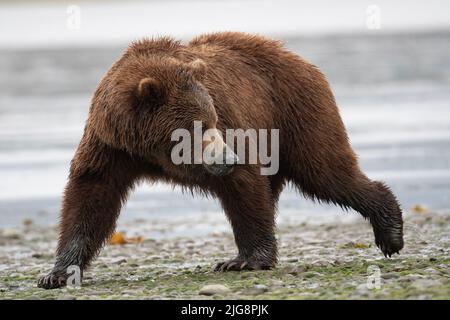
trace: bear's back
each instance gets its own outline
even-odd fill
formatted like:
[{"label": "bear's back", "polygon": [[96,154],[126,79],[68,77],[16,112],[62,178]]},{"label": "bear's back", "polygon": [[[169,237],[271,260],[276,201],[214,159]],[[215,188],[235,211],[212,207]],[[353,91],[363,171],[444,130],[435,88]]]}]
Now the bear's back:
[{"label": "bear's back", "polygon": [[281,55],[286,52],[281,41],[266,38],[262,36],[249,34],[238,32],[219,32],[217,33],[213,33],[201,35],[189,42],[188,47],[193,48],[205,46],[218,49],[219,50],[228,50],[241,55],[244,57],[253,58],[260,60],[271,60],[275,57]]}]

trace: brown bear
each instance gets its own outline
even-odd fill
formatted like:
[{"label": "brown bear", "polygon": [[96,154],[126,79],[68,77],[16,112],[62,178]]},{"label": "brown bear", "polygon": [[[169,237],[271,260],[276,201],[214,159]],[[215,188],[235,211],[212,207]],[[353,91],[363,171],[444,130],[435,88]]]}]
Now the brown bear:
[{"label": "brown bear", "polygon": [[[55,265],[51,273],[39,280],[38,287],[55,288],[66,285],[68,267],[74,265],[85,270],[115,229],[116,220],[129,192],[138,181],[164,181],[219,198],[232,227],[238,252],[235,258],[217,265],[217,271],[271,269],[277,262],[277,248],[274,219],[279,195],[289,181],[304,195],[315,200],[354,209],[370,222],[373,228],[376,244],[387,257],[403,248],[403,226],[401,209],[395,197],[387,186],[380,182],[369,180],[359,167],[356,156],[351,147],[333,95],[325,76],[313,65],[283,47],[282,43],[259,36],[232,32],[225,32],[199,36],[187,44],[167,38],[147,39],[133,43],[113,65],[101,81],[93,97],[85,130],[72,162],[62,206],[60,233]],[[228,128],[279,129],[279,171],[272,175],[261,175],[259,162],[255,164],[177,165],[171,161],[172,131],[181,128],[192,131],[192,122],[201,121],[205,129],[216,129],[221,132]]]}]

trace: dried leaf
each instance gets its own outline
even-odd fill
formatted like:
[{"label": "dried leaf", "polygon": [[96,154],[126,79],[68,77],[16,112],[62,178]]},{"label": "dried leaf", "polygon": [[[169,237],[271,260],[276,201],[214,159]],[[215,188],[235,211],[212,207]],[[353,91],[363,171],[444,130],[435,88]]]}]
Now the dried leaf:
[{"label": "dried leaf", "polygon": [[367,244],[363,243],[356,242],[355,244],[354,242],[354,248],[365,249],[370,247]]},{"label": "dried leaf", "polygon": [[365,249],[370,247],[370,246],[364,243],[358,242],[350,242],[341,246],[341,248],[346,249],[351,249],[355,248],[360,249]]},{"label": "dried leaf", "polygon": [[418,204],[416,205],[411,209],[412,213],[421,214],[425,214],[429,211],[428,210],[425,206]]},{"label": "dried leaf", "polygon": [[117,232],[113,234],[109,242],[109,244],[114,245],[134,244],[139,244],[143,242],[144,241],[144,237],[143,236],[139,236],[126,238],[125,234],[121,232]]},{"label": "dried leaf", "polygon": [[139,244],[143,242],[144,242],[144,237],[142,236],[139,236],[135,237],[131,237],[126,239],[127,243],[132,243]]},{"label": "dried leaf", "polygon": [[109,244],[114,245],[122,245],[127,243],[124,233],[118,232],[117,232],[113,234],[109,242]]}]

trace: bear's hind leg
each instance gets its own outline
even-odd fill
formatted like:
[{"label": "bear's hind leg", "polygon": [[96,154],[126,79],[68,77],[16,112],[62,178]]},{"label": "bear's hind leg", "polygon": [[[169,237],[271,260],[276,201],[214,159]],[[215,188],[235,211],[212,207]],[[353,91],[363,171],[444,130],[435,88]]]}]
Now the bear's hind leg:
[{"label": "bear's hind leg", "polygon": [[362,193],[357,195],[357,199],[350,199],[350,203],[351,207],[361,213],[364,217],[368,218],[373,228],[376,244],[381,250],[385,256],[390,256],[394,253],[398,253],[404,247],[403,234],[403,225],[402,212],[399,204],[396,198],[390,189],[384,183],[377,181],[371,181],[367,179],[364,183],[366,186],[360,187]]},{"label": "bear's hind leg", "polygon": [[216,266],[216,271],[260,270],[273,268],[277,261],[277,245],[275,235],[275,210],[268,178],[260,175],[257,167],[245,167],[237,168],[230,176],[224,177],[224,181],[220,183],[219,189],[217,193],[226,214],[232,226],[236,245],[238,248],[238,256],[228,261],[220,263]]},{"label": "bear's hind leg", "polygon": [[398,253],[403,247],[403,226],[402,213],[400,207],[396,198],[388,187],[381,182],[369,180],[357,167],[347,171],[334,167],[330,162],[330,166],[323,167],[324,169],[316,171],[317,176],[304,174],[301,178],[296,180],[296,183],[303,193],[317,200],[335,204],[345,208],[352,208],[358,212],[365,218],[369,220],[373,228],[376,244],[381,250],[385,256],[390,256],[394,253]]}]

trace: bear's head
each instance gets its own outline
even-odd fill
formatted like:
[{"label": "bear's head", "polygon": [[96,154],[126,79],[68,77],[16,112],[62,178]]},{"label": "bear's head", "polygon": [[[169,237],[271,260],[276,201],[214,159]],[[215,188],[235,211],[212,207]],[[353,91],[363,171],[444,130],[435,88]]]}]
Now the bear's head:
[{"label": "bear's head", "polygon": [[[88,123],[88,127],[93,129],[96,136],[110,146],[155,162],[166,170],[179,174],[192,174],[193,169],[199,174],[205,172],[216,175],[228,174],[237,162],[237,156],[225,143],[216,127],[218,119],[212,98],[202,82],[207,72],[207,66],[203,60],[195,59],[190,62],[183,62],[172,57],[157,55],[126,55],[115,63],[102,80],[93,98]],[[187,157],[191,159],[180,164],[173,161],[173,149],[180,141],[173,141],[173,135],[177,130],[194,136],[195,127],[194,123],[201,123],[201,135],[207,131],[201,140],[192,138],[189,142],[192,151]],[[213,151],[209,153],[212,158],[205,162],[203,156],[208,147]],[[200,153],[196,152],[196,148],[200,148]]]}]

